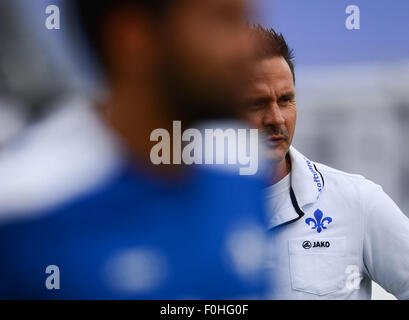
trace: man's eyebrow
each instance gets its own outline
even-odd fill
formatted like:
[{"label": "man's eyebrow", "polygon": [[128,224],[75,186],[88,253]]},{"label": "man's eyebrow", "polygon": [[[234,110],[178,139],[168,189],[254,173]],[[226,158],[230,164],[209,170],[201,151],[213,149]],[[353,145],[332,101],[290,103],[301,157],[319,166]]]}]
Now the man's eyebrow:
[{"label": "man's eyebrow", "polygon": [[287,92],[285,93],[281,95],[280,95],[278,100],[283,100],[287,99],[291,100],[295,98],[295,93],[293,92]]}]

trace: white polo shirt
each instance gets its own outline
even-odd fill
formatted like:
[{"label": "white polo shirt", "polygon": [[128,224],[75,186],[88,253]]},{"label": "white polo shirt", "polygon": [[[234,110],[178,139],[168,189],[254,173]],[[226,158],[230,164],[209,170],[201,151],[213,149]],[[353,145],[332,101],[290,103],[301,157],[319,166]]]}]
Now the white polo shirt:
[{"label": "white polo shirt", "polygon": [[400,299],[409,299],[409,220],[389,197],[385,194],[380,186],[358,175],[348,174],[309,160],[291,146],[289,151],[292,167],[291,173],[277,184],[266,190],[267,201],[271,214],[268,218],[271,249],[268,260],[269,280],[272,284],[271,299],[371,299],[371,279]]}]

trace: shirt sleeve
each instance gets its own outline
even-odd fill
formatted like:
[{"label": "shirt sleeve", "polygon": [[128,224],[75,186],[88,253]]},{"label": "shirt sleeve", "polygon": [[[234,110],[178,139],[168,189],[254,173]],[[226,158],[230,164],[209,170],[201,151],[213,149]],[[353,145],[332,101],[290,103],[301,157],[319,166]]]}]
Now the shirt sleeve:
[{"label": "shirt sleeve", "polygon": [[373,183],[370,183],[365,185],[366,190],[363,199],[363,203],[365,215],[364,243],[363,245],[364,261],[369,277],[383,287],[385,290],[394,295],[399,299],[409,299],[409,218],[405,216],[392,199],[384,192],[380,186]]}]

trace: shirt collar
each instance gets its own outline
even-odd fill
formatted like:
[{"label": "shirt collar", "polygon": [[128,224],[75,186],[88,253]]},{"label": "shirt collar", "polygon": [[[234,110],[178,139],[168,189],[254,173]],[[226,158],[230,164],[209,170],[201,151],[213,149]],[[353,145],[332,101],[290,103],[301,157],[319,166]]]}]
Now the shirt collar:
[{"label": "shirt collar", "polygon": [[317,201],[324,187],[324,180],[322,174],[318,170],[315,164],[303,155],[291,145],[289,152],[291,163],[291,186],[294,192],[295,197],[299,207],[302,208]]},{"label": "shirt collar", "polygon": [[324,187],[324,180],[322,175],[318,170],[313,162],[308,159],[293,147],[291,145],[289,152],[291,163],[291,178],[290,197],[294,210],[284,210],[280,212],[274,212],[268,224],[270,229],[297,221],[304,216],[303,208],[308,205],[316,202],[318,199]]}]

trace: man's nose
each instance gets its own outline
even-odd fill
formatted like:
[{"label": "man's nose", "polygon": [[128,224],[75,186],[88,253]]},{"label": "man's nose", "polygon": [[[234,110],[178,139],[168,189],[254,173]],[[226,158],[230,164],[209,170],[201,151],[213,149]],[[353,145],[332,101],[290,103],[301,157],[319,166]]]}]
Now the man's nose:
[{"label": "man's nose", "polygon": [[280,108],[277,103],[271,103],[269,107],[266,110],[263,117],[263,124],[266,126],[279,126],[285,124],[285,120],[283,116]]}]

